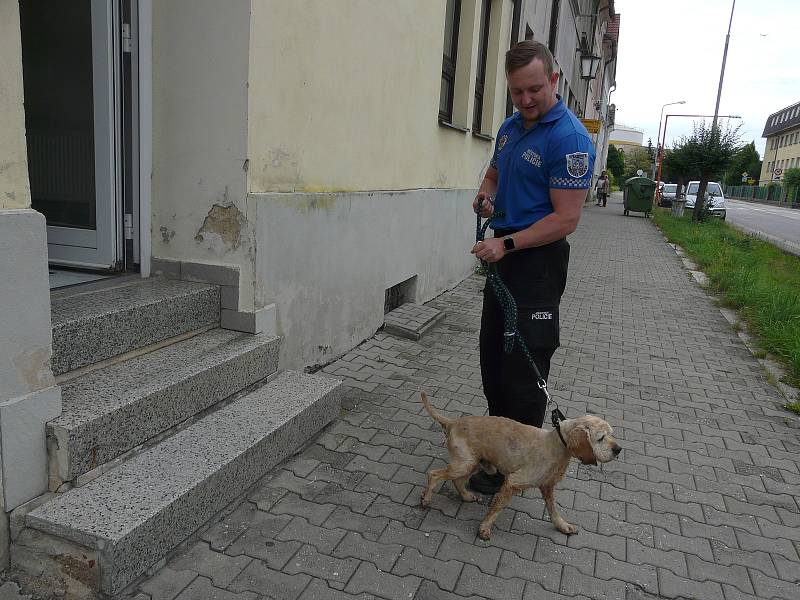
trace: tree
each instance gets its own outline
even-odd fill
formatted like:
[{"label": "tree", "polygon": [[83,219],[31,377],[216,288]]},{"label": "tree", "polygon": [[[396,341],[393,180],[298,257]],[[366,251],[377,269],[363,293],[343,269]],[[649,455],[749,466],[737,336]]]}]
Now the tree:
[{"label": "tree", "polygon": [[655,150],[652,143],[652,139],[648,137],[647,150],[648,156],[651,162],[655,162]]},{"label": "tree", "polygon": [[800,189],[800,168],[788,168],[783,175],[783,181],[786,188],[786,196],[787,202],[794,204],[800,200],[800,194],[797,189]]},{"label": "tree", "polygon": [[650,164],[649,156],[646,148],[642,147],[635,147],[625,153],[624,158],[625,165],[624,178],[626,179],[637,176],[637,171],[641,169],[646,172],[648,171]]},{"label": "tree", "polygon": [[611,143],[608,148],[607,161],[607,170],[611,172],[617,182],[621,182],[625,169],[625,161],[623,152],[619,150]]},{"label": "tree", "polygon": [[725,179],[726,185],[742,185],[742,174],[746,172],[749,178],[759,179],[761,170],[761,160],[753,142],[742,147],[733,157],[729,167],[726,172]]},{"label": "tree", "polygon": [[662,168],[664,173],[663,180],[665,181],[678,183],[678,191],[680,192],[689,181],[695,179],[699,179],[699,173],[695,171],[689,163],[688,155],[684,148],[679,145],[675,145],[672,150],[667,151],[663,160]]},{"label": "tree", "polygon": [[702,220],[705,216],[704,208],[707,183],[711,180],[720,180],[730,165],[734,155],[740,150],[739,142],[741,125],[734,128],[728,126],[724,129],[719,127],[713,128],[704,122],[694,124],[693,133],[689,138],[684,137],[679,145],[685,156],[688,169],[699,171],[699,182],[693,217],[694,221]]}]

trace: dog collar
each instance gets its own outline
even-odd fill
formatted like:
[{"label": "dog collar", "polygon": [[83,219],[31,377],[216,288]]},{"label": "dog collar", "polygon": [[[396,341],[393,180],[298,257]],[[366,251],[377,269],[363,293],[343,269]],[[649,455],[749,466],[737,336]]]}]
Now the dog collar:
[{"label": "dog collar", "polygon": [[560,430],[560,425],[561,421],[565,420],[565,416],[557,406],[551,413],[551,419],[553,427],[556,431],[565,448],[568,447],[566,442]]}]

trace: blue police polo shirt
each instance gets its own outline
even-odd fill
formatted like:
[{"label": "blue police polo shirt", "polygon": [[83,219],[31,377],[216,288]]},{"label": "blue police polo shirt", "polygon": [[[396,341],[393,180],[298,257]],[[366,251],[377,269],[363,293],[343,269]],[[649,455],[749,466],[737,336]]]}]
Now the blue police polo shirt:
[{"label": "blue police polo shirt", "polygon": [[492,224],[494,229],[511,229],[520,230],[526,228],[554,211],[549,194],[549,189],[590,189],[595,152],[590,136],[583,125],[558,96],[558,102],[530,128],[526,130],[519,112],[506,119],[498,131],[494,154],[490,164],[498,171],[498,185],[495,201],[495,211],[505,211],[505,216],[496,219]]}]

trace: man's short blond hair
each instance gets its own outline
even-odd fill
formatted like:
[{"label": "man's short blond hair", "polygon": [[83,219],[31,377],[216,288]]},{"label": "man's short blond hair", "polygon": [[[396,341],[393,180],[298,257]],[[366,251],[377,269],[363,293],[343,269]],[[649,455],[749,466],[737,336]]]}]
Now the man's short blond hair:
[{"label": "man's short blond hair", "polygon": [[549,79],[554,70],[554,61],[553,56],[549,49],[543,44],[539,42],[531,40],[524,40],[515,44],[506,52],[505,65],[506,76],[518,69],[527,65],[534,60],[538,59],[542,61],[546,75]]}]

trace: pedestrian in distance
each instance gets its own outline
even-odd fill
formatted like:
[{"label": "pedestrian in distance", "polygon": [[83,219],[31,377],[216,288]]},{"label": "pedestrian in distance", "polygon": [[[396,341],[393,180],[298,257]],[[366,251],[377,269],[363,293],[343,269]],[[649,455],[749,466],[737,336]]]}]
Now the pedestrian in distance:
[{"label": "pedestrian in distance", "polygon": [[603,170],[596,184],[596,191],[597,201],[596,205],[605,207],[606,206],[609,189],[609,181],[606,170]]},{"label": "pedestrian in distance", "polygon": [[[545,381],[549,373],[551,357],[559,345],[559,304],[566,285],[570,246],[565,237],[576,229],[591,182],[595,152],[589,134],[557,93],[558,73],[553,70],[553,57],[547,47],[538,42],[527,40],[515,44],[505,55],[505,70],[508,89],[517,112],[503,122],[497,134],[493,155],[472,207],[484,218],[502,210],[503,216],[492,221],[494,236],[476,244],[471,251],[480,259],[496,264],[498,273],[518,304],[518,326]],[[479,347],[482,381],[490,415],[509,418],[541,428],[546,410],[546,396],[540,388],[532,367],[517,348],[509,354],[504,353],[504,329],[502,309],[488,284],[484,289]],[[483,493],[495,493],[504,481],[502,473],[490,475],[480,469],[470,480],[470,488]]]}]

